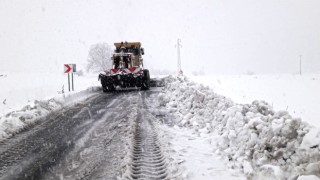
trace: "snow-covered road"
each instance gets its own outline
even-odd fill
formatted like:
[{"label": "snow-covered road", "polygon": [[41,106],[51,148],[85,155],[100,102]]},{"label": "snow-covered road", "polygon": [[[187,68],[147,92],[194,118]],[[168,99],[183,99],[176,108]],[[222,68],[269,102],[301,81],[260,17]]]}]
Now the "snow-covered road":
[{"label": "snow-covered road", "polygon": [[[156,118],[148,113],[148,104],[145,103],[146,99],[158,97],[156,96],[159,92],[157,89],[145,92],[135,91],[125,91],[106,94],[100,93],[76,104],[52,113],[45,117],[37,124],[12,137],[1,142],[0,147],[0,179],[111,179],[135,177],[135,179],[142,179],[146,177],[150,178],[154,177],[157,179],[166,178],[168,174],[166,167],[169,164],[165,156],[161,154],[161,145],[157,139],[157,130],[152,122],[157,122]],[[151,94],[156,95],[149,97]]]}]

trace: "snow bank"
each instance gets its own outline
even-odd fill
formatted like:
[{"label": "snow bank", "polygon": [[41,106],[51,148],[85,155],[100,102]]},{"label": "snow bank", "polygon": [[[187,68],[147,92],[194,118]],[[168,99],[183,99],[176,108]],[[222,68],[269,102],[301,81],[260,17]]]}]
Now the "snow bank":
[{"label": "snow bank", "polygon": [[[27,104],[36,100],[49,99],[53,97],[58,96],[64,91],[66,94],[68,91],[68,83],[67,74],[50,72],[32,72],[29,71],[25,72],[7,72],[1,77],[2,71],[0,74],[0,116],[3,116],[8,113],[17,110],[19,110]],[[91,75],[90,74],[82,76],[74,75],[74,88],[77,92],[85,90],[89,87],[101,85],[98,79],[97,74]]]},{"label": "snow bank", "polygon": [[274,179],[296,179],[298,176],[301,180],[311,174],[320,178],[320,135],[319,130],[302,121],[298,118],[293,118],[285,111],[274,111],[272,107],[265,101],[255,101],[250,104],[236,104],[230,99],[215,93],[208,87],[194,83],[185,77],[169,77],[165,79],[166,85],[162,93],[158,95],[159,105],[167,107],[169,111],[175,113],[176,117],[175,122],[177,125],[194,129],[200,136],[206,134],[212,134],[212,144],[217,153],[226,159],[230,168],[241,169],[248,178],[259,179],[267,178]]},{"label": "snow bank", "polygon": [[292,117],[301,117],[302,119],[310,124],[320,128],[319,118],[320,116],[320,112],[318,109],[318,103],[320,100],[318,93],[320,90],[320,74],[305,74],[301,75],[287,74],[272,74],[264,75],[258,74],[260,75],[214,75],[190,76],[189,78],[195,82],[207,85],[214,89],[215,93],[221,94],[232,99],[235,103],[247,104],[252,102],[257,99],[267,101],[274,109],[281,110],[285,110],[289,112]]},{"label": "snow bank", "polygon": [[70,93],[66,95],[62,95],[59,97],[55,97],[48,100],[36,100],[32,103],[23,107],[22,109],[8,113],[4,116],[0,117],[0,141],[6,138],[8,138],[30,126],[34,125],[39,118],[49,114],[50,112],[61,109],[65,106],[73,104],[77,101],[82,100],[96,94],[96,93],[101,91],[101,87],[91,87],[86,90],[75,93]]}]

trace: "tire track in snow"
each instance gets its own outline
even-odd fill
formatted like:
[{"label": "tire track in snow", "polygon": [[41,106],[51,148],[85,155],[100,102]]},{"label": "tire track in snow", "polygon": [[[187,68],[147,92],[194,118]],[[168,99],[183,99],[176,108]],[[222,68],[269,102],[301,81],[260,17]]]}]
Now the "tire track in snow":
[{"label": "tire track in snow", "polygon": [[[14,138],[8,139],[6,143],[1,144],[0,151],[0,179],[41,179],[42,175],[48,171],[63,157],[74,147],[74,141],[83,135],[93,122],[89,123],[86,123],[87,119],[90,119],[90,113],[83,113],[80,119],[75,116],[83,109],[87,109],[88,105],[94,111],[101,109],[101,107],[105,107],[105,102],[115,98],[107,94],[102,94],[102,95],[85,101],[81,104],[77,104],[74,106],[67,108],[61,112],[56,112],[44,118],[47,120],[29,131],[19,134]],[[94,119],[98,119],[103,114],[96,114]]]},{"label": "tire track in snow", "polygon": [[[145,116],[149,113],[146,106],[145,102],[143,102],[143,107],[140,107],[137,118],[136,123],[136,128],[135,132],[134,139],[132,154],[132,163],[130,167],[130,177],[127,179],[141,179],[156,180],[167,179],[168,174],[167,171],[167,162],[161,148],[161,145],[158,139],[158,134],[152,121],[151,116]],[[143,101],[146,99],[143,97]]]}]

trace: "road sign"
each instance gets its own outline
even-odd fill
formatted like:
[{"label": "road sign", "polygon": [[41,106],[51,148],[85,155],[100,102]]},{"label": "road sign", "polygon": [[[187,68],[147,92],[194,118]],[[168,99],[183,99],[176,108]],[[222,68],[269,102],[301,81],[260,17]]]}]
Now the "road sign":
[{"label": "road sign", "polygon": [[76,64],[64,64],[64,73],[76,72]]},{"label": "road sign", "polygon": [[76,72],[76,64],[72,64],[72,71],[75,72]]},{"label": "road sign", "polygon": [[64,73],[68,73],[73,71],[71,71],[72,69],[72,64],[64,64]]},{"label": "road sign", "polygon": [[68,74],[71,74],[72,87],[72,91],[74,91],[74,86],[73,77],[73,73],[76,72],[76,64],[64,64],[64,73],[67,73],[68,75],[68,81],[69,93],[70,91],[70,75]]}]

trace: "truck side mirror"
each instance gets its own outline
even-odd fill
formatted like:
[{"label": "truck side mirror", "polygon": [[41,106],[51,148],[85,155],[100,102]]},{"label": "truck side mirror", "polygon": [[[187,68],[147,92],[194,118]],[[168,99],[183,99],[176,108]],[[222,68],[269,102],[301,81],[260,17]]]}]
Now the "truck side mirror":
[{"label": "truck side mirror", "polygon": [[141,48],[141,54],[144,55],[144,48]]}]

